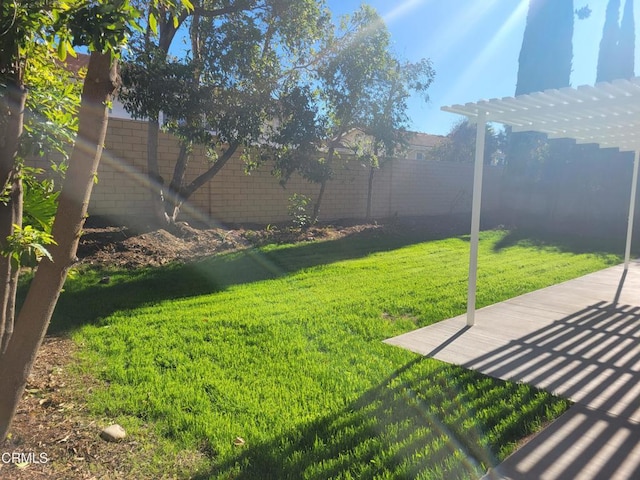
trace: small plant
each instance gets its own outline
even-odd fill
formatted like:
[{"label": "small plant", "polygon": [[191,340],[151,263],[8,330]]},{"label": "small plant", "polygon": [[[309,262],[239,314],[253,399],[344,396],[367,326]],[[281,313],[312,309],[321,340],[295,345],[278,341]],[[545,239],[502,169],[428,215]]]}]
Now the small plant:
[{"label": "small plant", "polygon": [[289,205],[288,208],[288,213],[292,220],[294,226],[301,229],[305,229],[312,225],[315,221],[312,215],[309,211],[310,206],[312,201],[311,198],[305,195],[295,193],[288,198]]},{"label": "small plant", "polygon": [[33,268],[37,265],[41,258],[46,256],[50,260],[52,260],[51,255],[44,245],[55,245],[56,243],[52,236],[48,233],[36,229],[29,225],[22,227],[16,224],[14,227],[14,233],[6,238],[6,247],[2,250],[2,255],[10,257],[13,268],[18,268],[24,266]]}]

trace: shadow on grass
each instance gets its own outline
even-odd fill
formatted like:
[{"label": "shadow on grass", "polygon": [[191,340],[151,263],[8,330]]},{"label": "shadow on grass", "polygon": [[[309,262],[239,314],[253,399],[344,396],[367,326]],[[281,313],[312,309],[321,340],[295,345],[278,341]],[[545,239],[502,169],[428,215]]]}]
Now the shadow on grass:
[{"label": "shadow on grass", "polygon": [[495,380],[455,366],[420,357],[404,366],[387,379],[338,413],[320,419],[282,437],[263,443],[245,446],[242,452],[213,470],[196,478],[202,480],[209,478],[264,479],[393,478],[445,478],[449,479],[478,478],[508,453],[516,442],[546,421],[547,411],[561,412],[568,407],[568,402],[554,399],[548,394],[526,386]]},{"label": "shadow on grass", "polygon": [[526,229],[514,229],[509,231],[501,240],[494,245],[493,250],[497,252],[515,245],[524,245],[542,249],[551,247],[563,252],[569,252],[577,254],[590,253],[608,255],[612,254],[621,256],[623,254],[625,237],[609,237],[591,236],[571,235],[564,233],[558,233],[550,231]]},{"label": "shadow on grass", "polygon": [[[337,240],[317,242],[277,248],[250,249],[234,253],[219,255],[206,260],[187,264],[136,270],[121,270],[108,272],[97,270],[82,271],[76,279],[68,281],[57,305],[48,333],[56,335],[69,332],[85,324],[92,324],[116,311],[130,309],[167,300],[197,296],[222,291],[231,286],[282,277],[304,269],[350,259],[361,258],[373,253],[388,251],[424,241],[446,238],[451,232],[435,233],[426,229],[396,230],[388,229],[360,232]],[[100,283],[100,278],[109,275],[109,283]]]},{"label": "shadow on grass", "polygon": [[[68,333],[85,324],[92,324],[118,310],[126,310],[167,300],[191,297],[222,291],[233,285],[244,284],[282,277],[304,269],[345,260],[361,258],[373,253],[389,251],[413,244],[459,236],[464,226],[464,221],[454,225],[400,224],[377,230],[364,231],[336,240],[324,241],[274,248],[250,249],[234,253],[215,256],[203,261],[157,268],[111,271],[91,270],[81,273],[76,279],[68,281],[57,305],[48,333],[53,335]],[[578,238],[517,230],[506,234],[494,247],[495,252],[519,243],[544,248],[555,248],[576,253],[592,252],[601,253],[618,252],[611,241],[588,241]],[[110,275],[110,283],[102,284],[98,281],[104,275]]]}]

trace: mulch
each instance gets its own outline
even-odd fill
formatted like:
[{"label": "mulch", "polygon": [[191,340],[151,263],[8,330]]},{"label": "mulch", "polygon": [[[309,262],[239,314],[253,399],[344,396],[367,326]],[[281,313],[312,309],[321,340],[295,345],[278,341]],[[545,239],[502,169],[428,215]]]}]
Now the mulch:
[{"label": "mulch", "polygon": [[16,480],[48,479],[120,479],[128,478],[122,468],[122,460],[135,449],[135,442],[108,443],[98,437],[100,432],[107,422],[93,418],[87,411],[77,393],[90,393],[91,382],[81,386],[76,383],[87,381],[72,376],[67,369],[74,356],[77,347],[70,339],[58,337],[47,337],[40,349],[10,431],[10,435],[1,447],[0,478]]}]

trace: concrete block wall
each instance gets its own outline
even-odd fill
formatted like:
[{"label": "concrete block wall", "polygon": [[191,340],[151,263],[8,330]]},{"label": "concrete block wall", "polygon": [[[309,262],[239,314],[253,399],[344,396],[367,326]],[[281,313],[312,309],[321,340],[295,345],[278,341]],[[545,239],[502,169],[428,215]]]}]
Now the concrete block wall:
[{"label": "concrete block wall", "polygon": [[[383,165],[375,174],[371,216],[379,218],[391,216],[436,215],[470,212],[473,166],[411,159],[395,159]],[[308,195],[315,201],[320,187],[294,175],[284,189],[270,173],[268,165],[247,175],[241,158],[237,155],[230,160],[213,180],[194,193],[183,210],[187,216],[226,223],[270,223],[288,221],[288,197],[294,193]],[[146,169],[147,126],[145,122],[111,119],[99,172],[89,208],[90,215],[106,217],[115,222],[133,217],[144,218],[152,214]],[[342,162],[336,169],[336,177],[328,183],[320,212],[320,219],[324,221],[365,217],[369,174],[369,169],[353,159]],[[485,170],[483,205],[485,211],[498,210],[500,203],[500,188],[502,169],[488,166]],[[161,132],[159,140],[159,159],[161,175],[168,184],[179,149],[178,142],[171,136]],[[186,177],[189,182],[208,169],[209,165],[202,151],[195,150]]]},{"label": "concrete block wall", "polygon": [[89,207],[89,215],[103,215],[112,218],[116,223],[120,219],[124,219],[139,215],[143,211],[151,211],[151,203],[147,188],[148,181],[145,174],[147,158],[146,154],[147,132],[146,124],[142,122],[124,122],[120,120],[110,120],[102,156],[98,172],[98,182],[94,186]]},{"label": "concrete block wall", "polygon": [[[391,208],[394,214],[403,215],[439,215],[470,212],[472,204],[473,170],[473,165],[443,162],[423,161],[408,161],[395,162],[393,171]],[[502,169],[494,167],[485,167],[483,195],[483,208],[487,210],[496,210],[500,203],[500,185]]]}]

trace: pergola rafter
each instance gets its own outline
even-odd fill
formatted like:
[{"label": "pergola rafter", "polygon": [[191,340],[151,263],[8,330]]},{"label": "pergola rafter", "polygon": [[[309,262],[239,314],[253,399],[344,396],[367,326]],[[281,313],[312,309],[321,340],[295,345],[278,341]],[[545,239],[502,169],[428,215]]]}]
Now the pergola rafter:
[{"label": "pergola rafter", "polygon": [[631,186],[625,255],[625,271],[629,264],[640,155],[640,77],[627,80],[616,80],[612,82],[574,88],[553,89],[530,94],[442,107],[442,110],[466,116],[470,122],[477,123],[477,132],[474,177],[467,311],[467,325],[474,325],[477,272],[477,262],[484,153],[485,131],[487,122],[501,123],[512,127],[513,132],[535,131],[547,134],[549,138],[570,138],[581,144],[597,144],[602,148],[617,148],[621,151],[634,151],[635,157]]}]

